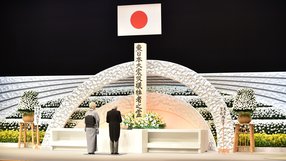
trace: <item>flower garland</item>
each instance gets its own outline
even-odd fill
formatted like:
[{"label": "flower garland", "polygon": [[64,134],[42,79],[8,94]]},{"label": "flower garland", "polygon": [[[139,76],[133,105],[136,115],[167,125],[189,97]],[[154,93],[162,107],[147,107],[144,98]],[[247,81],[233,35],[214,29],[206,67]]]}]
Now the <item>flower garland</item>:
[{"label": "flower garland", "polygon": [[158,113],[152,112],[148,112],[143,114],[142,117],[136,117],[136,114],[133,112],[127,112],[123,117],[123,124],[129,128],[149,129],[152,128],[163,128],[165,127],[165,123],[162,118]]}]

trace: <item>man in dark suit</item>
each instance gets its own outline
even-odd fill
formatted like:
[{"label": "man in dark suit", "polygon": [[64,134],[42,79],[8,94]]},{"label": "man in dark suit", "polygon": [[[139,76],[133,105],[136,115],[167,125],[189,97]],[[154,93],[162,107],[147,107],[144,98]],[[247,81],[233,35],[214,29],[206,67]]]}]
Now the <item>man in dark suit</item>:
[{"label": "man in dark suit", "polygon": [[120,124],[122,121],[121,115],[120,111],[117,110],[117,107],[114,107],[114,108],[107,112],[106,121],[108,124],[109,122],[109,128],[110,146],[111,154],[119,154],[118,151],[118,142],[120,135]]}]

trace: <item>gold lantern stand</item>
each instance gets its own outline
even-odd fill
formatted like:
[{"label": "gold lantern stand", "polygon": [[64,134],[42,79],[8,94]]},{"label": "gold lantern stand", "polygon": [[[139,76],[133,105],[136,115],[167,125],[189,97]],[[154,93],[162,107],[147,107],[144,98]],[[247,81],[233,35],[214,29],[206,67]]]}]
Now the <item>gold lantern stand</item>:
[{"label": "gold lantern stand", "polygon": [[[254,152],[255,147],[254,134],[254,124],[250,123],[246,123],[242,124],[240,123],[236,123],[235,126],[235,131],[233,152],[238,152],[238,145],[239,135],[242,134],[240,133],[249,134],[249,150],[250,152]],[[243,138],[245,139],[245,145],[243,146],[247,146],[246,139],[247,138]],[[246,128],[241,128],[244,127]]]}]

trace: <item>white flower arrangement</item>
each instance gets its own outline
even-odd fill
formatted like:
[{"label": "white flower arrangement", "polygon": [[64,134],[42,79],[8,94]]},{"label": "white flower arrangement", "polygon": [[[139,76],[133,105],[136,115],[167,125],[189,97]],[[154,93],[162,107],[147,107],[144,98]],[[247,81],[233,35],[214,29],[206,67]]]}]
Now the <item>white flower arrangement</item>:
[{"label": "white flower arrangement", "polygon": [[142,117],[136,117],[136,114],[133,112],[128,112],[130,113],[126,113],[123,117],[123,124],[129,128],[138,128],[142,129],[155,128],[164,128],[165,126],[165,124],[162,118],[158,113],[152,112],[148,112],[142,115]]},{"label": "white flower arrangement", "polygon": [[20,101],[18,105],[18,111],[22,113],[33,113],[36,106],[39,106],[38,96],[38,92],[31,90],[27,91],[25,91],[23,95],[21,97]]},{"label": "white flower arrangement", "polygon": [[253,113],[257,106],[256,98],[255,97],[254,90],[250,88],[242,88],[237,91],[237,94],[234,99],[233,106],[233,111],[238,113],[239,112],[244,112]]}]

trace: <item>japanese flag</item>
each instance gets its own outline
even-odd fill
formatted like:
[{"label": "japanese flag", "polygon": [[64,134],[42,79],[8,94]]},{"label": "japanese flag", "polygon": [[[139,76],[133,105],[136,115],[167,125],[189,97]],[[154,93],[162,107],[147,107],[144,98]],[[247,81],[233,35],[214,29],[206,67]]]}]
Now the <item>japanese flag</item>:
[{"label": "japanese flag", "polygon": [[161,34],[161,5],[160,3],[156,3],[154,4],[150,4],[130,5],[126,5],[118,6],[118,36],[139,35],[156,35]]}]

